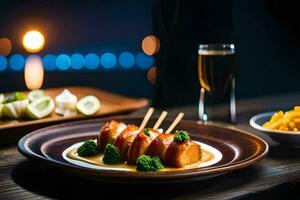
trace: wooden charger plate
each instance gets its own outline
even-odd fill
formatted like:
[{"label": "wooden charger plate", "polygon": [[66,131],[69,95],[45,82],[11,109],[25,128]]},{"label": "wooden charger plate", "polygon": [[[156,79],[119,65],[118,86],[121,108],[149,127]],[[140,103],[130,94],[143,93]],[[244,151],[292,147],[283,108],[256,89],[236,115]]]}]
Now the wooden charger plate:
[{"label": "wooden charger plate", "polygon": [[[88,87],[67,87],[65,88],[58,88],[46,89],[44,90],[45,94],[50,96],[54,99],[60,93],[65,89],[69,90],[79,99],[85,96],[89,95],[93,95],[97,97],[101,102],[101,107],[95,115],[91,116],[92,118],[113,114],[122,113],[144,107],[148,104],[147,100],[143,98],[138,99],[126,97],[102,90],[94,88]],[[87,118],[86,116],[79,114],[73,115],[75,116],[64,117],[53,112],[50,116],[42,119],[32,120],[24,118],[25,119],[0,119],[0,133],[7,129],[13,128],[24,127],[39,125],[53,123],[59,123]],[[29,92],[25,92],[26,94]]]},{"label": "wooden charger plate", "polygon": [[[80,166],[71,163],[65,160],[62,154],[67,148],[76,143],[89,139],[96,139],[99,130],[106,121],[113,119],[125,122],[125,123],[140,124],[143,118],[125,117],[116,117],[114,118],[96,119],[92,120],[68,123],[58,125],[38,130],[31,133],[25,136],[19,141],[18,146],[19,152],[30,159],[42,161],[47,165],[53,166],[57,167],[65,172],[82,178],[103,181],[124,182],[155,183],[176,182],[197,180],[207,178],[243,168],[253,165],[264,158],[268,152],[268,146],[266,142],[259,138],[249,133],[235,129],[223,127],[218,125],[207,125],[198,123],[195,121],[182,121],[177,125],[176,129],[188,130],[192,139],[204,143],[213,147],[222,153],[222,158],[216,163],[209,166],[197,168],[172,171],[152,172],[143,172],[93,169]],[[171,120],[165,120],[162,128],[166,128],[171,122]],[[151,127],[157,120],[152,118],[147,125]]]}]

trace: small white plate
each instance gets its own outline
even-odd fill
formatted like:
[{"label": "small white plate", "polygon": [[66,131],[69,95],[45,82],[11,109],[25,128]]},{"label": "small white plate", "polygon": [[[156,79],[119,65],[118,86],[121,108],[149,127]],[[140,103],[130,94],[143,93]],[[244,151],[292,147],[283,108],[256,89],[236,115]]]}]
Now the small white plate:
[{"label": "small white plate", "polygon": [[263,124],[268,121],[269,121],[272,116],[275,112],[266,112],[268,113],[264,113],[253,116],[250,120],[250,122],[249,122],[252,127],[260,131],[265,133],[273,140],[283,145],[290,147],[296,148],[300,148],[300,131],[295,132],[289,131],[284,131],[267,129],[263,127]]},{"label": "small white plate", "polygon": [[[105,170],[127,171],[132,171],[132,170],[125,168],[120,168],[112,167],[106,166],[108,167],[98,166],[84,162],[72,159],[67,156],[67,153],[72,149],[78,147],[84,143],[82,142],[78,142],[80,143],[76,143],[71,146],[64,151],[63,150],[62,156],[65,160],[71,163],[82,167],[94,169]],[[212,158],[204,162],[198,163],[200,164],[196,167],[194,168],[206,167],[217,163],[221,160],[223,156],[221,152],[217,149],[207,144],[201,143],[203,142],[193,141],[198,144],[201,145],[201,148],[204,149],[209,152],[213,155]],[[47,157],[47,154],[44,155]],[[41,150],[42,152],[44,151],[42,150]],[[174,172],[176,170],[175,168]],[[41,149],[43,148],[42,146]]]}]

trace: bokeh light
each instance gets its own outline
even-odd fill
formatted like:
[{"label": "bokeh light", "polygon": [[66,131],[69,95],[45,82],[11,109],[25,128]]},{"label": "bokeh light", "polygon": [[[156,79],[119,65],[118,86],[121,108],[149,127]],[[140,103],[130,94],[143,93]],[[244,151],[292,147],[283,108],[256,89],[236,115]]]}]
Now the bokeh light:
[{"label": "bokeh light", "polygon": [[31,30],[26,33],[23,38],[23,45],[26,50],[31,53],[35,53],[41,50],[44,46],[45,41],[44,37],[41,32],[35,30]]},{"label": "bokeh light", "polygon": [[69,56],[65,54],[60,54],[56,59],[56,65],[58,69],[63,70],[68,70],[71,64],[71,60]]},{"label": "bokeh light", "polygon": [[147,73],[147,77],[148,81],[152,84],[155,84],[156,79],[157,67],[153,66],[155,67],[151,67],[148,71]]},{"label": "bokeh light", "polygon": [[128,52],[122,52],[119,57],[119,62],[121,66],[121,67],[125,68],[129,68],[133,67],[135,63],[135,59],[134,55]]},{"label": "bokeh light", "polygon": [[10,53],[12,49],[12,45],[11,41],[7,38],[0,38],[0,55],[6,56],[10,54],[8,53]]},{"label": "bokeh light", "polygon": [[136,58],[136,62],[137,66],[138,66],[143,69],[149,69],[154,63],[154,58],[151,56],[149,56],[143,53],[139,53]]},{"label": "bokeh light", "polygon": [[52,71],[56,69],[56,56],[51,54],[47,54],[47,55],[43,57],[43,65],[45,69],[45,70],[50,71]]},{"label": "bokeh light", "polygon": [[155,36],[154,35],[151,35],[147,36],[143,39],[142,44],[142,48],[145,54],[149,55],[153,55],[159,51],[160,47],[160,43],[159,39]]},{"label": "bokeh light", "polygon": [[113,68],[116,65],[117,61],[117,60],[115,55],[111,53],[104,53],[101,57],[101,64],[104,68],[109,69]]},{"label": "bokeh light", "polygon": [[7,61],[6,57],[0,55],[0,71],[2,71],[6,70],[7,66]]},{"label": "bokeh light", "polygon": [[16,54],[14,56],[13,54],[10,58],[9,63],[11,69],[15,71],[19,71],[23,69],[25,61],[24,57],[22,55]]},{"label": "bokeh light", "polygon": [[76,70],[82,69],[84,67],[85,59],[81,54],[76,53],[72,55],[71,58],[71,68],[75,69]]},{"label": "bokeh light", "polygon": [[24,74],[25,82],[28,89],[32,90],[41,88],[42,84],[43,84],[44,72],[42,61],[40,57],[36,55],[30,55],[26,60]]},{"label": "bokeh light", "polygon": [[85,64],[86,68],[90,69],[91,70],[97,69],[99,67],[100,59],[99,61],[99,56],[95,54],[91,53],[89,54],[87,54],[85,58]]}]

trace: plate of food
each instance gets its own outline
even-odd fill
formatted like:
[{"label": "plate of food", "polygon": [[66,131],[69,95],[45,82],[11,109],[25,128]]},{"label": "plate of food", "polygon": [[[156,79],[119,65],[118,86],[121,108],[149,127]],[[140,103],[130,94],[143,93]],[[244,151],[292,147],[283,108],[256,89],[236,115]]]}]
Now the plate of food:
[{"label": "plate of food", "polygon": [[268,146],[265,141],[249,133],[237,129],[211,124],[205,124],[194,121],[181,120],[183,113],[179,114],[174,120],[165,119],[167,113],[163,112],[158,119],[150,117],[154,110],[150,108],[144,118],[127,116],[83,121],[62,124],[35,131],[23,137],[18,144],[19,151],[25,156],[31,159],[44,161],[45,164],[57,167],[65,172],[82,178],[103,181],[132,182],[163,183],[204,179],[247,167],[255,164],[264,158],[268,152]]},{"label": "plate of food", "polygon": [[9,129],[13,129],[36,126],[33,128],[35,129],[51,124],[59,123],[87,118],[92,118],[134,110],[145,106],[148,104],[148,100],[142,98],[138,99],[126,97],[98,89],[89,87],[68,87],[64,88],[56,88],[19,92],[14,92],[6,94],[0,94],[0,132],[3,133],[8,132]]},{"label": "plate of food", "polygon": [[265,133],[275,141],[283,145],[291,147],[300,147],[300,106],[295,106],[292,110],[286,111],[269,112],[258,114],[254,116],[250,119],[250,125],[254,128]]}]

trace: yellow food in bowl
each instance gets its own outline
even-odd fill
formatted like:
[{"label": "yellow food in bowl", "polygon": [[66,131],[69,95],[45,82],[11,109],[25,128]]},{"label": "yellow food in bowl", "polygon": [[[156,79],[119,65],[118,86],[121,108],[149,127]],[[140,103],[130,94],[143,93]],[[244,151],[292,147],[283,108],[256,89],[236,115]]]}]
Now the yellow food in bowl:
[{"label": "yellow food in bowl", "polygon": [[276,112],[271,118],[271,119],[263,124],[263,127],[269,129],[273,130],[290,131],[300,131],[300,106],[295,106],[293,110],[288,111],[284,113],[283,111]]}]

